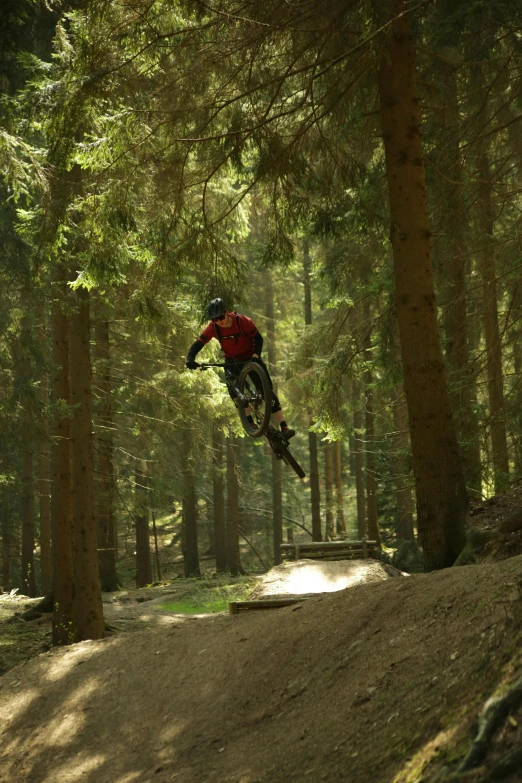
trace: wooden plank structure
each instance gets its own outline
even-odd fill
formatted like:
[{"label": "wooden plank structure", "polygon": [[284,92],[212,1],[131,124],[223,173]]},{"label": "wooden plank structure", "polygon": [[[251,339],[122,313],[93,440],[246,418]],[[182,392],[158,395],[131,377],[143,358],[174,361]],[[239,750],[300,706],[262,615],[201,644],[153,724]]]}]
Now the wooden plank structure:
[{"label": "wooden plank structure", "polygon": [[324,560],[364,559],[378,557],[379,547],[376,541],[364,538],[360,540],[341,540],[322,542],[316,542],[312,541],[296,543],[284,543],[280,545],[280,552],[282,560],[318,559]]},{"label": "wooden plank structure", "polygon": [[278,608],[289,606],[300,603],[308,598],[316,596],[318,594],[304,594],[302,595],[290,596],[278,598],[271,598],[230,602],[229,605],[229,614],[237,614],[244,611],[251,610],[262,610]]}]

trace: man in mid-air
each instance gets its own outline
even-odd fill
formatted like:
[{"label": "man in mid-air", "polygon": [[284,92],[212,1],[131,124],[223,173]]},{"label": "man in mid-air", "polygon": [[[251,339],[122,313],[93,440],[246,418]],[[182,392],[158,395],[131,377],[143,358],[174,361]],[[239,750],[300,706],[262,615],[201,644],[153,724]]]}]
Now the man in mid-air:
[{"label": "man in mid-air", "polygon": [[[218,297],[210,302],[207,308],[207,314],[210,322],[189,349],[186,360],[186,367],[195,371],[199,366],[195,358],[205,345],[213,338],[217,339],[223,352],[226,364],[230,364],[229,371],[237,378],[241,371],[241,364],[254,359],[262,366],[268,376],[272,390],[272,416],[279,425],[283,435],[287,441],[295,435],[295,430],[288,428],[278,397],[273,390],[273,385],[267,368],[260,356],[263,344],[263,338],[252,319],[236,312],[227,310],[224,300]],[[253,422],[249,416],[249,420],[253,427]]]}]

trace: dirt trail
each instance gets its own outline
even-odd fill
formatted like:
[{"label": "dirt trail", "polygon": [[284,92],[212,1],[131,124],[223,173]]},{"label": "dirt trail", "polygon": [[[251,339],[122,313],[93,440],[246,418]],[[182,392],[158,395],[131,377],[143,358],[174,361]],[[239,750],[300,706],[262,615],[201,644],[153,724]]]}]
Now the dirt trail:
[{"label": "dirt trail", "polygon": [[[341,591],[327,593],[283,609],[199,617],[170,616],[142,630],[51,651],[0,678],[0,781],[40,783],[148,783],[282,783],[286,781],[344,783],[417,783],[428,780],[446,760],[452,767],[470,745],[472,724],[487,697],[504,681],[512,681],[522,673],[522,597],[517,579],[522,572],[522,555],[504,561],[354,585]],[[484,783],[495,762],[522,745],[522,710],[518,706],[494,737],[485,767],[471,772],[464,780]],[[508,783],[522,780],[518,770],[501,778]],[[149,601],[138,608],[155,616]]]}]

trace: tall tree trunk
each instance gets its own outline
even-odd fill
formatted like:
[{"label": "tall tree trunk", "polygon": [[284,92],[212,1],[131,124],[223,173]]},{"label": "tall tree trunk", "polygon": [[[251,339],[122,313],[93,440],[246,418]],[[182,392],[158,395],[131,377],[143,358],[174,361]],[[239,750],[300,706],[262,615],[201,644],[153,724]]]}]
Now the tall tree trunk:
[{"label": "tall tree trunk", "polygon": [[183,540],[184,574],[186,578],[200,576],[200,569],[198,547],[198,511],[194,467],[190,451],[191,432],[187,429],[184,433],[184,452],[186,459],[183,472]]},{"label": "tall tree trunk", "polygon": [[368,529],[367,534],[370,540],[375,540],[380,547],[381,541],[377,512],[377,488],[375,458],[375,421],[371,365],[372,354],[371,349],[371,333],[370,328],[371,318],[369,301],[366,300],[364,311],[364,320],[367,327],[367,334],[365,342],[365,359],[367,368],[364,373],[365,395],[365,440],[366,444],[365,465],[367,501],[367,511]]},{"label": "tall tree trunk", "polygon": [[96,428],[97,461],[96,480],[96,505],[98,564],[101,587],[103,591],[114,591],[118,589],[118,577],[116,567],[116,537],[114,508],[115,490],[114,470],[113,413],[111,361],[110,328],[108,319],[101,317],[96,320],[95,329],[96,363],[96,378],[99,398],[95,416]]},{"label": "tall tree trunk", "polygon": [[390,236],[393,250],[396,306],[404,374],[404,386],[408,407],[413,463],[416,486],[419,537],[423,548],[426,565],[429,570],[451,566],[465,545],[464,521],[468,502],[446,383],[444,363],[438,329],[430,247],[423,153],[420,128],[420,109],[416,86],[414,48],[408,17],[403,14],[405,7],[403,0],[394,0],[389,4],[393,20],[379,71],[380,111],[386,162],[391,224]]},{"label": "tall tree trunk", "polygon": [[366,504],[364,478],[364,458],[362,445],[363,427],[363,412],[360,407],[359,388],[359,384],[354,382],[352,389],[353,399],[353,406],[354,410],[353,417],[353,445],[354,467],[354,474],[356,493],[357,521],[357,530],[358,538],[360,539],[367,534],[366,523]]},{"label": "tall tree trunk", "polygon": [[[321,521],[320,498],[320,483],[318,457],[317,434],[309,429],[308,437],[309,441],[310,475],[311,503],[312,531],[312,537],[313,541],[322,541]],[[304,313],[305,325],[312,325],[311,265],[309,242],[306,238],[303,241],[303,271],[304,293]],[[314,422],[310,421],[310,427]]]},{"label": "tall tree trunk", "polygon": [[30,275],[28,275],[22,289],[21,301],[23,310],[17,369],[21,382],[23,397],[23,407],[21,421],[21,436],[23,455],[22,478],[22,535],[21,558],[21,587],[23,594],[33,597],[36,595],[36,586],[34,564],[35,527],[34,512],[34,448],[35,432],[33,416],[33,402],[31,388],[34,377],[34,364],[31,353],[32,331],[32,309],[34,303]]},{"label": "tall tree trunk", "polygon": [[341,444],[340,440],[334,443],[335,472],[336,490],[336,532],[339,534],[345,533],[346,529],[344,511],[343,486],[343,476],[342,465]]},{"label": "tall tree trunk", "polygon": [[[479,419],[477,411],[479,410],[479,399],[478,384],[480,379],[474,359],[482,353],[482,330],[479,323],[483,320],[482,308],[482,298],[478,292],[478,296],[468,298],[467,314],[470,327],[468,334],[470,365],[468,381],[469,389],[468,395],[471,410],[469,418],[469,425],[466,457],[468,464],[469,486],[480,499],[482,495],[482,486],[483,474],[481,432],[479,428]],[[470,277],[472,263],[469,259],[467,269],[467,277]]]},{"label": "tall tree trunk", "polygon": [[457,70],[455,64],[443,61],[439,65],[443,85],[445,102],[445,115],[444,138],[446,179],[441,179],[444,195],[445,206],[442,229],[443,237],[440,241],[445,284],[444,297],[446,301],[443,312],[445,335],[445,353],[449,376],[450,401],[457,439],[459,443],[463,469],[467,487],[476,492],[481,492],[481,471],[480,466],[478,422],[474,413],[476,407],[472,403],[474,376],[470,362],[468,325],[466,274],[466,260],[468,256],[468,246],[464,234],[464,228],[466,224],[465,207],[463,199],[463,174],[459,142],[461,125],[457,86]]},{"label": "tall tree trunk", "polygon": [[229,437],[226,442],[227,464],[227,556],[229,569],[232,576],[237,576],[244,573],[240,561],[239,534],[239,488],[237,470],[237,445],[235,442],[235,438]]},{"label": "tall tree trunk", "polygon": [[515,283],[512,300],[513,316],[513,320],[515,324],[513,331],[517,338],[513,340],[513,363],[515,375],[518,382],[514,391],[515,409],[513,417],[514,431],[513,435],[514,447],[514,480],[519,480],[522,476],[522,275]]},{"label": "tall tree trunk", "polygon": [[276,459],[275,455],[272,451],[272,494],[273,544],[274,564],[277,565],[282,562],[280,549],[283,537],[283,512],[282,489],[282,476],[281,461]]},{"label": "tall tree trunk", "polygon": [[[50,591],[52,584],[52,555],[51,532],[51,459],[47,409],[49,401],[49,386],[47,373],[42,373],[40,380],[40,428],[39,469],[39,513],[40,547],[41,591],[44,596]],[[40,342],[42,354],[45,341],[44,311],[42,307],[42,322],[39,326]]]},{"label": "tall tree trunk", "polygon": [[154,544],[155,558],[155,562],[157,574],[157,580],[161,581],[162,577],[161,572],[161,567],[158,541],[156,521],[155,513],[153,503],[152,492],[151,495],[151,513],[153,530]]},{"label": "tall tree trunk", "polygon": [[410,467],[410,446],[407,408],[402,384],[395,389],[395,399],[392,407],[395,433],[394,443],[396,456],[395,461],[395,493],[397,514],[396,515],[396,533],[399,540],[413,541],[415,537],[414,532],[414,505],[412,493],[412,483]]},{"label": "tall tree trunk", "polygon": [[224,480],[223,455],[223,434],[216,424],[214,424],[213,435],[213,502],[214,524],[214,534],[216,565],[216,571],[219,573],[225,572],[227,568],[227,545],[225,515]]},{"label": "tall tree trunk", "polygon": [[22,542],[21,561],[22,593],[30,597],[36,597],[36,586],[34,566],[34,545],[35,541],[34,524],[34,488],[33,465],[33,448],[32,439],[33,429],[31,417],[26,417],[26,423],[24,430],[23,476],[22,481],[23,488],[22,517]]},{"label": "tall tree trunk", "polygon": [[4,497],[1,497],[0,507],[2,542],[2,588],[3,592],[10,592],[10,560],[11,534],[9,520],[8,505]]},{"label": "tall tree trunk", "polygon": [[482,244],[481,263],[487,367],[489,410],[495,493],[505,492],[509,485],[509,464],[503,393],[502,349],[499,329],[496,274],[496,264],[494,244],[493,213],[491,175],[487,150],[483,150],[479,163],[480,188],[478,201],[479,213],[479,224]]},{"label": "tall tree trunk", "polygon": [[333,495],[333,487],[334,483],[333,476],[333,457],[332,453],[333,449],[331,442],[325,440],[323,449],[324,453],[325,475],[325,488],[326,510],[326,524],[325,537],[327,541],[332,540],[334,533]]},{"label": "tall tree trunk", "polygon": [[[312,520],[312,540],[320,542],[322,539],[320,504],[320,483],[318,454],[317,435],[315,432],[309,431],[308,435],[309,447],[310,471],[311,504]],[[312,425],[312,421],[310,421],[310,426]]]},{"label": "tall tree trunk", "polygon": [[[271,455],[272,463],[272,496],[273,542],[274,564],[281,564],[280,548],[283,535],[283,511],[282,488],[282,461],[277,459],[273,451]],[[265,308],[268,364],[274,384],[274,389],[277,394],[277,355],[275,329],[274,298],[272,272],[266,271],[264,280],[265,286],[266,304]]]},{"label": "tall tree trunk", "polygon": [[135,509],[136,557],[136,586],[140,588],[152,583],[152,573],[150,543],[149,518],[149,509],[148,505],[149,495],[149,491],[147,469],[147,464],[142,461],[136,463],[135,476]]},{"label": "tall tree trunk", "polygon": [[52,623],[52,644],[70,644],[76,639],[75,586],[73,549],[73,505],[71,481],[71,423],[69,414],[70,394],[69,369],[69,320],[64,311],[67,281],[64,269],[58,268],[55,280],[55,300],[53,306],[53,360],[57,369],[53,387],[53,398],[56,409],[54,424],[53,497],[54,515],[53,614]]},{"label": "tall tree trunk", "polygon": [[95,511],[92,406],[92,373],[90,347],[90,309],[89,294],[86,288],[76,290],[76,310],[70,320],[70,367],[71,401],[73,406],[72,433],[72,479],[74,507],[74,539],[76,598],[76,623],[78,640],[99,639],[104,637],[104,621],[100,583],[98,570],[96,515]]}]

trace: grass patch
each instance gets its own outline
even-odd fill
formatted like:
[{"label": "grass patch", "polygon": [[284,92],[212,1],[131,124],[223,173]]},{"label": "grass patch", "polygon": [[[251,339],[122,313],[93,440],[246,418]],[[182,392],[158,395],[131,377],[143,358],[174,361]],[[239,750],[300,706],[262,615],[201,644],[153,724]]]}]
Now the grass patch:
[{"label": "grass patch", "polygon": [[228,601],[221,599],[223,600],[210,601],[196,604],[196,603],[183,601],[166,603],[159,606],[158,608],[162,610],[178,614],[198,614],[215,613],[227,610],[228,608]]},{"label": "grass patch", "polygon": [[247,580],[240,578],[231,582],[219,581],[204,579],[196,581],[190,579],[190,590],[184,590],[182,594],[172,600],[160,605],[157,609],[179,614],[199,614],[216,613],[228,610],[228,604],[233,601],[244,600],[248,597],[255,584],[251,579]]}]

